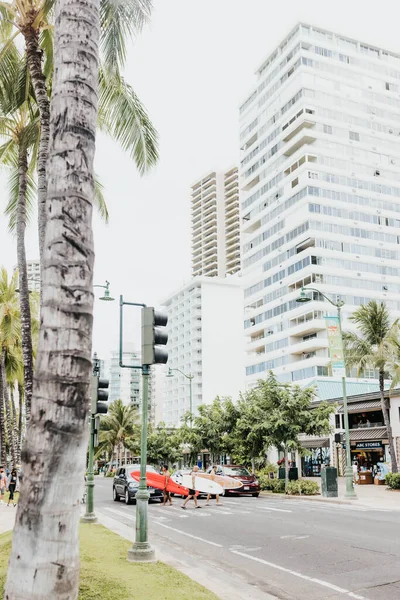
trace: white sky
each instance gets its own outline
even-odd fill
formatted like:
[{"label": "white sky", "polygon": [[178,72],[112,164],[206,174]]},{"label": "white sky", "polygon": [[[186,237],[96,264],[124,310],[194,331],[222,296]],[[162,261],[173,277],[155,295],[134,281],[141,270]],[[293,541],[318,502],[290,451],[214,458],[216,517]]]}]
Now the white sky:
[{"label": "white sky", "polygon": [[[125,300],[156,305],[190,277],[190,211],[189,192],[191,183],[208,170],[228,167],[239,159],[238,128],[238,107],[255,85],[254,71],[297,22],[302,20],[400,53],[399,28],[400,6],[396,0],[337,0],[330,2],[317,0],[154,0],[155,7],[151,23],[130,49],[125,75],[145,105],[160,135],[160,160],[157,168],[141,179],[130,159],[114,144],[104,137],[97,138],[96,172],[104,186],[111,219],[109,226],[103,225],[96,214],[94,221],[96,258],[95,283],[101,284],[108,278],[113,296],[124,295]],[[118,343],[118,302],[105,303],[95,302],[94,349],[106,359]],[[16,261],[15,241],[7,232],[6,220],[0,215],[0,264],[11,270]],[[28,259],[38,258],[35,222],[28,231],[27,254]],[[6,201],[5,178],[0,174],[4,207]],[[126,340],[133,341],[131,328]]]}]

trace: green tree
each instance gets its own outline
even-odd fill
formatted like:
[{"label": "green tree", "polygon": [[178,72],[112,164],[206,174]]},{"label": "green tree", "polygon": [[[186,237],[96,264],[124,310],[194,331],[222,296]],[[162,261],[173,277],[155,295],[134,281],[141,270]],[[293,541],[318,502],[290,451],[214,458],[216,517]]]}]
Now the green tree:
[{"label": "green tree", "polygon": [[174,429],[167,428],[164,423],[160,423],[156,428],[149,428],[147,447],[148,463],[161,464],[166,464],[170,465],[182,458],[183,452],[178,432]]},{"label": "green tree", "polygon": [[255,472],[256,464],[259,460],[265,460],[266,448],[266,438],[267,432],[265,428],[264,408],[260,400],[260,395],[257,389],[252,389],[240,395],[236,409],[238,414],[232,435],[233,439],[233,449],[232,453],[235,461],[246,465],[251,464],[251,468],[253,473]]},{"label": "green tree", "polygon": [[217,397],[212,404],[199,406],[198,411],[198,415],[194,418],[193,427],[198,437],[198,442],[202,449],[206,449],[210,452],[213,463],[219,457],[230,453],[233,446],[232,433],[237,417],[237,412],[231,399]]},{"label": "green tree", "polygon": [[397,321],[392,322],[386,305],[382,302],[370,301],[367,305],[361,306],[351,315],[350,319],[357,327],[357,332],[344,332],[343,336],[345,348],[346,366],[356,368],[360,377],[366,368],[377,370],[379,375],[379,387],[382,413],[389,443],[392,467],[392,472],[397,473],[398,469],[392,432],[389,416],[389,407],[385,395],[385,378],[389,370],[393,370],[393,358],[398,330]]},{"label": "green tree", "polygon": [[137,448],[140,435],[140,429],[138,425],[138,417],[136,409],[131,405],[124,405],[121,400],[116,400],[110,404],[108,414],[101,419],[99,442],[99,446],[97,452],[98,457],[103,452],[108,453],[111,458],[109,466],[109,472],[112,467],[112,458],[115,453],[119,457],[119,462],[122,463],[122,455],[124,450]]},{"label": "green tree", "polygon": [[[140,31],[143,25],[149,18],[152,5],[150,0],[126,0],[122,3],[111,0],[101,0],[100,17],[100,50],[98,115],[100,128],[121,144],[122,148],[130,153],[135,161],[140,173],[154,165],[158,158],[157,141],[157,134],[145,110],[130,85],[126,83],[120,71],[126,60],[126,41]],[[54,0],[14,0],[10,2],[2,2],[0,9],[0,42],[4,44],[0,52],[0,78],[9,86],[9,74],[15,50],[14,40],[20,34],[24,37],[26,61],[40,116],[40,136],[38,148],[37,167],[38,176],[39,248],[42,257],[47,216],[46,205],[47,177],[46,172],[48,160],[50,124],[50,96],[53,72],[53,42]]]},{"label": "green tree", "polygon": [[261,426],[264,432],[266,445],[285,450],[286,486],[288,482],[288,452],[296,450],[302,452],[302,447],[299,438],[299,434],[316,435],[321,435],[329,433],[331,429],[330,422],[330,416],[335,410],[335,406],[324,402],[319,403],[316,407],[311,406],[316,392],[311,388],[304,389],[297,385],[279,383],[271,371],[266,380],[260,380],[255,391],[258,396],[258,402],[261,410],[260,415],[264,415]]}]

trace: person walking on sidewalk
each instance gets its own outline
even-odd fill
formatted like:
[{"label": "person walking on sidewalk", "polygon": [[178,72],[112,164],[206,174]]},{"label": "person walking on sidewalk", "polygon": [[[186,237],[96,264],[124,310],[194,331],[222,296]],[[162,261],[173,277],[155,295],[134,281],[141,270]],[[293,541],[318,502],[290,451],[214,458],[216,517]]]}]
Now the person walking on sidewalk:
[{"label": "person walking on sidewalk", "polygon": [[[217,473],[217,469],[216,465],[213,465],[210,475],[212,481],[215,481]],[[222,503],[220,502],[220,498],[219,494],[216,494],[216,505],[218,506],[222,506]],[[210,500],[212,496],[211,494],[208,494],[205,506],[209,506],[210,504]]]},{"label": "person walking on sidewalk", "polygon": [[7,489],[9,492],[9,497],[7,505],[9,507],[11,500],[13,503],[14,508],[16,505],[14,494],[15,494],[18,482],[18,477],[17,472],[15,468],[13,468],[8,478],[7,483]]},{"label": "person walking on sidewalk", "polygon": [[162,506],[165,506],[167,501],[169,501],[169,505],[172,506],[172,501],[169,490],[168,492],[167,490],[167,486],[170,478],[170,473],[167,465],[163,465],[162,469],[162,473],[165,477],[165,486],[163,490],[163,501]]},{"label": "person walking on sidewalk", "polygon": [[195,486],[195,480],[196,474],[199,470],[199,466],[194,466],[191,472],[192,482],[192,488],[189,488],[189,493],[186,499],[182,505],[181,507],[182,509],[186,509],[186,504],[187,504],[189,500],[193,499],[195,506],[196,509],[201,508],[198,504],[197,502]]},{"label": "person walking on sidewalk", "polygon": [[4,504],[4,496],[6,488],[7,482],[7,478],[3,467],[0,467],[0,504]]}]

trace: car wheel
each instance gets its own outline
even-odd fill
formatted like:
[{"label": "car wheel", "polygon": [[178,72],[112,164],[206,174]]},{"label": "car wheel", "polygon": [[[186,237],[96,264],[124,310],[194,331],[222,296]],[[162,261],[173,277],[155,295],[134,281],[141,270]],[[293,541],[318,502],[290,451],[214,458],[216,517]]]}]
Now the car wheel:
[{"label": "car wheel", "polygon": [[252,496],[255,497],[259,497],[259,493],[253,493]]},{"label": "car wheel", "polygon": [[117,493],[115,487],[113,487],[113,500],[116,502],[118,502],[120,499],[119,495]]},{"label": "car wheel", "polygon": [[127,488],[125,491],[125,503],[126,505],[130,505],[131,503],[131,501],[128,490]]}]

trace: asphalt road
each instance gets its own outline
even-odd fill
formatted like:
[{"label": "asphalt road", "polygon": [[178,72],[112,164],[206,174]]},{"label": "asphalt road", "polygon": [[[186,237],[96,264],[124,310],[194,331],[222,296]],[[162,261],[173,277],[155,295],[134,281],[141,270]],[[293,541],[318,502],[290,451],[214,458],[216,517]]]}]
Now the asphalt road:
[{"label": "asphalt road", "polygon": [[[181,499],[176,498],[172,507],[163,507],[156,503],[149,505],[150,538],[157,547],[158,540],[183,554],[195,558],[198,564],[211,562],[219,574],[233,575],[250,584],[265,597],[269,594],[281,600],[335,600],[351,598],[358,600],[400,600],[400,511],[376,510],[348,505],[335,505],[303,500],[289,500],[278,498],[223,497],[223,507],[209,506],[196,511],[190,502],[186,511],[180,509]],[[112,502],[112,479],[97,477],[95,492],[96,511],[132,529],[132,540],[134,535],[135,506]]]}]

